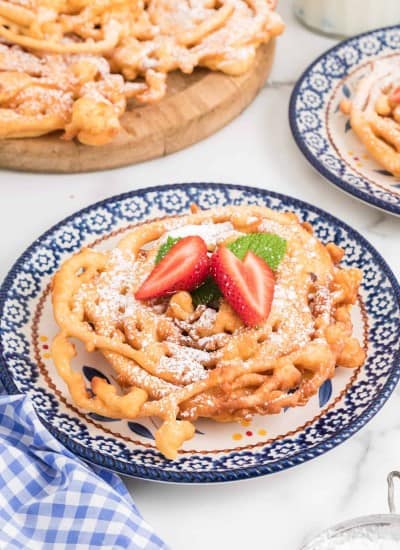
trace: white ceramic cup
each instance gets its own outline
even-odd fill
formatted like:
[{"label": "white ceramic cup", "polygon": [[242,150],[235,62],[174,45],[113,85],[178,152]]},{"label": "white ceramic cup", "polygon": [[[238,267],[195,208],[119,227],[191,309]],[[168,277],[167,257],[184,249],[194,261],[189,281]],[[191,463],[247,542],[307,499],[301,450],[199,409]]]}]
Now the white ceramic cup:
[{"label": "white ceramic cup", "polygon": [[400,0],[294,0],[294,7],[295,13],[300,20],[307,26],[322,33],[337,36],[349,36],[353,35],[376,28],[398,24],[400,23]]}]

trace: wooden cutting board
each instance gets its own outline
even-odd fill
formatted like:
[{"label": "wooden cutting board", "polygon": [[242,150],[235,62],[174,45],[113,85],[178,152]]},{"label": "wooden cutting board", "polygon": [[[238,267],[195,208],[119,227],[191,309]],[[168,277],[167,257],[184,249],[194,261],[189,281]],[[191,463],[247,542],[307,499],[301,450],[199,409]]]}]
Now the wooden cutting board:
[{"label": "wooden cutting board", "polygon": [[123,131],[109,145],[97,147],[86,146],[75,141],[62,141],[57,133],[37,138],[0,140],[0,167],[26,171],[64,173],[82,172],[114,168],[139,162],[169,154],[184,148],[210,135],[225,125],[239,114],[254,98],[268,76],[273,62],[275,42],[271,40],[269,44],[261,46],[258,50],[255,62],[251,70],[239,77],[232,77],[203,69],[196,70],[192,75],[184,75],[178,72],[170,74],[168,78],[168,92],[165,98],[157,104],[143,106],[132,104],[122,118]]}]

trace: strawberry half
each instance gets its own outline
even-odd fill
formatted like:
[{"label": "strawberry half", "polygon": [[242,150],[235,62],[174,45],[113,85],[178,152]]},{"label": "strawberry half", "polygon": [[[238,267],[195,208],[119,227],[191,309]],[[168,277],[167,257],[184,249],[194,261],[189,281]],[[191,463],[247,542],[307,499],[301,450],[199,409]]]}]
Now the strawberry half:
[{"label": "strawberry half", "polygon": [[188,236],[180,240],[175,244],[155,267],[145,281],[135,293],[135,298],[139,300],[144,300],[159,297],[179,291],[190,291],[198,287],[205,279],[209,272],[209,258],[207,254],[207,246],[203,239],[197,236]]},{"label": "strawberry half", "polygon": [[212,255],[210,270],[225,298],[247,326],[254,326],[260,324],[268,318],[271,308],[274,293],[275,279],[273,272],[266,262],[249,250],[242,262],[227,248],[222,246]]}]

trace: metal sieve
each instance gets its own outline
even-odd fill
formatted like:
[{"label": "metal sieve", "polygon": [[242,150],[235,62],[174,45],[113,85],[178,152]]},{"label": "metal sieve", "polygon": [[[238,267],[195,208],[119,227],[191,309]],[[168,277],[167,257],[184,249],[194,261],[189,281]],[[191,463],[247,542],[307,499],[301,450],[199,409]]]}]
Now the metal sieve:
[{"label": "metal sieve", "polygon": [[389,513],[364,516],[345,521],[325,530],[302,546],[300,550],[333,550],[362,549],[391,550],[400,549],[400,514],[396,513],[394,481],[397,477],[400,481],[400,472],[394,471],[387,476],[388,490],[388,501]]}]

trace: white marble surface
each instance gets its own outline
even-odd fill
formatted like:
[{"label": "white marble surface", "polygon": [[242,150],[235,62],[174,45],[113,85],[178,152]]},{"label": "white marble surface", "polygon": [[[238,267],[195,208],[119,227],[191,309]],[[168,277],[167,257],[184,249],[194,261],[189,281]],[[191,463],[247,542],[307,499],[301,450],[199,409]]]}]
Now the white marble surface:
[{"label": "white marble surface", "polygon": [[[292,17],[290,0],[281,0],[280,10],[287,23],[287,32],[279,40],[275,66],[269,82],[246,112],[220,132],[201,143],[166,158],[110,172],[65,176],[1,172],[0,226],[2,237],[0,276],[4,276],[18,255],[38,236],[51,225],[80,208],[108,196],[141,187],[173,182],[210,181],[241,183],[277,190],[317,204],[355,227],[378,248],[396,273],[400,277],[400,255],[398,251],[400,220],[361,203],[331,186],[309,167],[292,140],[287,119],[288,103],[293,84],[307,65],[335,41],[306,32]],[[400,387],[379,414],[360,432],[349,441],[319,458],[290,470],[262,478],[232,484],[208,486],[173,486],[133,480],[126,481],[142,513],[174,550],[185,550],[263,548],[274,550],[296,550],[308,536],[333,523],[352,517],[386,510],[386,473],[400,467]]]}]

